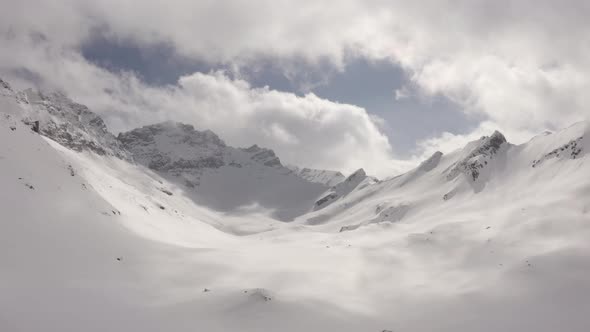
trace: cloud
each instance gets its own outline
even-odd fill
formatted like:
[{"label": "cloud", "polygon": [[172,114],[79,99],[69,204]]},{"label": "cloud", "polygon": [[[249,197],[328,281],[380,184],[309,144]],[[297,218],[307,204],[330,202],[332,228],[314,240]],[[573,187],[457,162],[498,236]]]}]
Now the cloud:
[{"label": "cloud", "polygon": [[396,100],[402,100],[411,97],[411,93],[407,86],[402,86],[401,88],[397,89],[394,91],[394,95]]},{"label": "cloud", "polygon": [[[179,86],[165,92],[174,101],[161,105],[154,105],[153,109],[169,111],[174,117],[220,133],[232,144],[245,145],[257,143],[275,149],[286,162],[330,169],[342,169],[349,171],[366,165],[373,172],[381,173],[383,164],[392,159],[391,148],[386,136],[381,133],[377,125],[364,109],[356,106],[332,102],[318,97],[311,93],[302,96],[263,88],[253,88],[245,81],[228,78],[222,71],[208,74],[197,73],[180,78]],[[180,106],[185,109],[179,112]]]},{"label": "cloud", "polygon": [[[338,70],[344,70],[350,58],[385,59],[402,67],[412,79],[412,92],[424,96],[444,95],[461,105],[466,115],[477,114],[485,121],[472,133],[464,136],[449,134],[419,143],[417,155],[440,144],[440,148],[457,144],[490,128],[500,128],[513,142],[523,142],[533,133],[556,129],[590,117],[590,42],[589,26],[590,4],[584,0],[559,2],[548,0],[495,1],[477,0],[442,1],[344,0],[335,5],[329,1],[306,0],[216,1],[143,1],[141,6],[130,0],[59,1],[23,0],[4,5],[0,17],[0,33],[2,44],[0,71],[12,73],[23,68],[41,78],[45,84],[63,88],[108,116],[116,127],[129,126],[133,119],[161,119],[178,116],[212,126],[230,141],[249,142],[254,139],[275,148],[289,160],[302,158],[312,166],[337,166],[347,168],[360,163],[391,166],[383,160],[391,154],[375,124],[362,109],[323,100],[311,94],[299,97],[270,90],[254,89],[245,81],[228,78],[222,74],[190,75],[181,79],[179,85],[162,88],[147,87],[131,73],[109,73],[87,63],[79,56],[78,47],[97,31],[111,39],[141,45],[169,44],[180,56],[239,67],[265,59],[273,59],[284,66],[287,74],[294,74],[290,61],[301,61],[321,67],[328,63]],[[315,150],[305,153],[309,146],[308,136],[325,145],[325,157]],[[355,155],[359,145],[368,150]],[[251,129],[259,125],[266,126],[264,131]],[[238,135],[239,130],[246,130],[248,137]],[[356,128],[350,126],[350,120],[358,121]],[[125,110],[125,119],[115,117]],[[346,163],[344,153],[354,160]]]},{"label": "cloud", "polygon": [[9,80],[17,82],[17,86],[25,88],[29,82],[18,79],[23,75],[11,73],[10,68],[23,67],[44,79],[38,83],[42,89],[64,89],[76,100],[87,105],[103,116],[112,129],[116,131],[126,130],[142,125],[169,120],[189,123],[200,129],[210,129],[217,133],[229,144],[236,146],[246,146],[257,144],[274,149],[284,162],[306,166],[341,170],[349,172],[364,166],[370,173],[382,175],[391,171],[387,168],[392,158],[391,146],[387,138],[379,129],[379,119],[371,116],[363,109],[353,105],[337,103],[317,97],[312,93],[301,96],[268,88],[254,88],[246,81],[236,78],[231,78],[223,72],[197,73],[181,77],[176,85],[160,87],[146,85],[131,72],[111,73],[90,63],[74,50],[55,48],[51,43],[26,40],[10,41],[11,56],[0,55],[0,71],[6,72]]},{"label": "cloud", "polygon": [[[512,132],[516,142],[522,142],[524,134],[567,126],[573,122],[588,118],[590,97],[583,92],[590,88],[590,47],[588,31],[589,25],[585,18],[590,12],[590,6],[585,1],[568,1],[562,4],[551,1],[521,1],[515,2],[457,1],[451,8],[442,5],[406,7],[397,19],[403,26],[412,28],[404,29],[408,47],[395,52],[396,59],[411,72],[414,82],[426,93],[431,95],[442,94],[461,104],[465,112],[484,114],[487,120],[503,131]],[[418,16],[422,17],[421,24],[415,24]]]}]

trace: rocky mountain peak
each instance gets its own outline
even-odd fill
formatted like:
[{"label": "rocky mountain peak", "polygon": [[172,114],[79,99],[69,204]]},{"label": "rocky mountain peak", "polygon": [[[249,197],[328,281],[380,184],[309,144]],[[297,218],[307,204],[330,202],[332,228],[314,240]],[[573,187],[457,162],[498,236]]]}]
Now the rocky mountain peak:
[{"label": "rocky mountain peak", "polygon": [[491,136],[487,137],[481,137],[484,142],[479,149],[483,149],[483,151],[490,151],[490,153],[496,153],[502,144],[508,142],[503,134],[496,130],[495,130],[493,134]]},{"label": "rocky mountain peak", "polygon": [[254,161],[265,165],[269,167],[282,167],[281,161],[275,154],[273,150],[259,147],[259,146],[255,144],[247,148],[239,149],[250,154],[250,158]]},{"label": "rocky mountain peak", "polygon": [[[162,143],[165,141],[168,143],[176,143],[187,146],[209,148],[211,149],[225,147],[226,143],[210,130],[201,131],[195,130],[194,126],[178,122],[165,122],[149,125],[134,129],[128,132],[120,133],[118,137],[123,143],[127,145],[135,143],[152,143],[158,140]],[[167,147],[163,146],[159,147],[163,149]]]},{"label": "rocky mountain peak", "polygon": [[503,134],[496,130],[491,136],[484,136],[477,141],[469,143],[466,148],[467,150],[466,156],[462,158],[454,164],[447,173],[447,179],[452,180],[462,173],[467,175],[474,181],[476,181],[480,175],[481,169],[485,168],[488,164],[500,150],[507,141]]},{"label": "rocky mountain peak", "polygon": [[26,123],[39,125],[39,133],[75,151],[91,151],[101,155],[112,155],[125,160],[132,160],[114,136],[108,130],[102,118],[83,105],[74,102],[64,94],[58,92],[46,94],[30,89],[20,92],[14,93],[9,84],[2,80],[1,84],[5,96],[14,97],[17,103],[22,104],[22,110],[21,119]]},{"label": "rocky mountain peak", "polygon": [[210,131],[198,131],[191,125],[174,122],[164,122],[138,128],[119,134],[118,139],[127,150],[131,152],[136,161],[154,170],[170,172],[177,175],[182,172],[198,170],[205,168],[217,168],[225,165],[224,156],[226,145],[217,135]]}]

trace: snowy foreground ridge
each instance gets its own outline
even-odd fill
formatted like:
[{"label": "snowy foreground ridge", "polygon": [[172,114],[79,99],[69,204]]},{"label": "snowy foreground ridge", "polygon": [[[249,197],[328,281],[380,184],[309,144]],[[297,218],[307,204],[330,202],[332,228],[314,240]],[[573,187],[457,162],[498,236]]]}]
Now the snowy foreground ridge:
[{"label": "snowy foreground ridge", "polygon": [[215,133],[172,122],[156,124],[113,135],[99,116],[60,93],[18,92],[0,80],[0,331],[376,331],[589,331],[590,318],[590,131],[588,123],[578,123],[557,133],[544,133],[521,145],[512,145],[500,132],[494,132],[450,154],[437,153],[408,173],[380,181],[360,170],[346,177],[338,172],[285,166],[272,150],[257,146],[239,148],[226,145]]}]

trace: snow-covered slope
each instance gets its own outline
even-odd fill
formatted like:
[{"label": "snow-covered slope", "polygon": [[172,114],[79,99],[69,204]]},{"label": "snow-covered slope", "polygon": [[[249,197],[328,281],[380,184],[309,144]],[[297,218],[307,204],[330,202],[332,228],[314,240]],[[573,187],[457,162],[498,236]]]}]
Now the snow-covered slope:
[{"label": "snow-covered slope", "polygon": [[[139,163],[86,147],[75,150],[77,135],[69,143],[38,135],[21,121],[31,113],[30,103],[0,83],[0,295],[0,330],[5,331],[373,331],[483,331],[586,332],[589,324],[590,290],[590,177],[590,132],[588,123],[580,123],[556,133],[540,135],[523,145],[512,145],[497,132],[448,155],[437,153],[409,173],[378,182],[359,170],[331,189],[315,183],[327,195],[334,192],[338,197],[312,211],[320,194],[305,203],[298,195],[287,199],[276,197],[275,213],[308,204],[308,212],[287,224],[260,210],[210,208],[216,196],[248,201],[248,195],[273,203],[264,193],[282,195],[289,190],[298,191],[291,179],[307,189],[310,184],[283,167],[271,151],[255,147],[238,150],[227,146],[214,134],[171,123],[152,126],[123,144]],[[92,132],[66,116],[58,117],[92,137]]]},{"label": "snow-covered slope", "polygon": [[290,165],[286,166],[286,167],[293,171],[296,175],[302,178],[311,182],[317,183],[321,183],[331,187],[336,185],[341,182],[345,180],[346,177],[340,172],[338,171],[325,170],[308,168],[301,168],[297,166]]},{"label": "snow-covered slope", "polygon": [[[582,122],[555,134],[539,136],[520,146],[510,145],[499,131],[472,142],[462,149],[445,156],[439,151],[410,172],[387,180],[359,186],[353,181],[349,189],[339,189],[342,193],[337,195],[335,190],[316,202],[317,211],[303,216],[299,220],[308,224],[326,223],[325,227],[335,230],[346,230],[355,229],[360,225],[386,221],[393,222],[404,220],[413,220],[447,213],[450,208],[468,211],[472,209],[485,211],[491,209],[490,202],[506,199],[502,204],[517,205],[527,204],[518,193],[525,191],[530,192],[532,188],[551,197],[551,192],[546,190],[554,183],[566,179],[554,179],[560,171],[554,169],[571,168],[576,170],[574,174],[564,173],[560,176],[581,180],[581,185],[587,185],[584,173],[588,166],[586,160],[581,158],[587,153],[583,146],[588,146],[588,123]],[[564,183],[559,192],[567,191],[570,185]],[[348,180],[338,186],[344,186]]]}]

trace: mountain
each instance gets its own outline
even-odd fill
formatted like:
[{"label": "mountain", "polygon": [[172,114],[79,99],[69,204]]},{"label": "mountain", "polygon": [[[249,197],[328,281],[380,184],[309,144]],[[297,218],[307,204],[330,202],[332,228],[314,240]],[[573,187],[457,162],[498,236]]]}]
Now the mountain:
[{"label": "mountain", "polygon": [[[497,131],[476,141],[470,142],[463,148],[447,155],[437,152],[413,170],[393,178],[368,184],[363,182],[364,171],[358,170],[352,179],[348,179],[334,188],[325,196],[316,202],[315,212],[301,216],[298,221],[309,224],[323,224],[331,230],[349,230],[375,223],[434,218],[438,215],[449,213],[449,209],[457,209],[456,213],[473,210],[488,211],[492,203],[502,206],[530,206],[529,196],[551,196],[550,191],[558,173],[581,184],[564,184],[559,190],[566,190],[570,185],[574,188],[585,185],[585,172],[587,164],[582,158],[587,154],[585,147],[590,146],[588,122],[580,122],[558,133],[541,135],[522,145],[509,144],[501,133]],[[527,191],[527,195],[514,194],[515,186],[521,191]],[[566,175],[562,169],[572,169]]]},{"label": "mountain", "polygon": [[[16,92],[4,81],[0,82],[0,252],[1,272],[0,331],[288,331],[544,331],[587,331],[587,310],[590,293],[590,199],[590,124],[582,121],[555,133],[543,133],[524,144],[514,145],[498,131],[450,153],[437,152],[408,173],[378,181],[360,169],[332,187],[307,181],[284,166],[273,151],[259,147],[233,148],[212,132],[173,122],[150,125],[111,137],[89,109],[49,93],[37,101],[31,93]],[[39,120],[39,133],[31,130]],[[62,133],[44,129],[57,127]]]},{"label": "mountain", "polygon": [[137,162],[185,187],[190,196],[202,205],[222,212],[239,213],[244,212],[269,214],[280,220],[287,221],[308,211],[311,207],[315,198],[328,189],[327,185],[298,176],[283,165],[273,151],[256,145],[246,148],[236,148],[228,146],[212,131],[197,131],[191,125],[169,122],[142,127],[115,136],[109,132],[103,120],[85,106],[74,102],[61,93],[46,94],[29,89],[22,92],[15,93],[7,82],[2,81],[2,95],[18,106],[21,119],[32,126],[37,122],[41,134],[74,151],[91,151],[100,155],[108,155],[131,162]]},{"label": "mountain", "polygon": [[293,165],[289,165],[285,166],[292,171],[298,176],[306,180],[311,182],[324,184],[331,187],[336,185],[344,180],[345,176],[341,172],[337,171],[325,170],[309,168],[301,168]]},{"label": "mountain", "polygon": [[359,169],[352,174],[343,181],[334,186],[321,198],[315,202],[314,209],[321,209],[327,206],[335,201],[344,197],[356,190],[359,190],[364,188],[379,181],[374,178],[367,176],[363,169]]},{"label": "mountain", "polygon": [[109,132],[103,120],[85,106],[74,102],[62,93],[57,92],[46,94],[28,89],[22,92],[15,93],[8,83],[0,80],[0,86],[4,89],[0,94],[19,104],[21,116],[23,121],[32,125],[35,121],[39,121],[39,129],[42,134],[65,146],[77,151],[89,150],[101,155],[110,155],[129,160],[129,156],[122,148],[120,143],[113,134]]},{"label": "mountain", "polygon": [[187,193],[197,202],[220,211],[229,212],[250,211],[269,211],[271,215],[280,220],[290,220],[308,211],[313,203],[314,199],[327,189],[325,185],[308,181],[297,176],[281,164],[279,159],[272,150],[261,148],[256,145],[246,148],[236,148],[228,146],[212,131],[196,131],[193,126],[179,123],[167,122],[146,126],[119,134],[118,139],[137,162],[184,186]]}]

